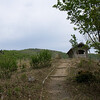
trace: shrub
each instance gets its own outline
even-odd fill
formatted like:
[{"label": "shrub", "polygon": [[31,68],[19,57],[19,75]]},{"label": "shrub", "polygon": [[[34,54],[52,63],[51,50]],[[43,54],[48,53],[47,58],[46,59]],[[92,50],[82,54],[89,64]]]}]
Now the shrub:
[{"label": "shrub", "polygon": [[16,59],[4,57],[0,60],[0,78],[10,78],[12,74],[12,72],[17,70],[17,64],[15,60]]},{"label": "shrub", "polygon": [[40,60],[38,55],[33,55],[30,63],[33,68],[38,68],[39,66]]},{"label": "shrub", "polygon": [[41,51],[39,54],[36,55],[33,55],[32,58],[31,63],[30,63],[33,68],[40,68],[47,67],[51,65],[51,55],[50,51],[46,50]]},{"label": "shrub", "polygon": [[1,60],[0,61],[0,69],[7,70],[11,71],[12,72],[17,70],[17,64],[15,60],[16,59],[11,58],[7,58],[5,57]]},{"label": "shrub", "polygon": [[50,51],[46,50],[44,50],[39,53],[39,57],[40,57],[42,61],[46,61],[51,60],[51,55]]},{"label": "shrub", "polygon": [[79,71],[77,75],[76,76],[76,80],[78,83],[91,82],[95,80],[95,76],[91,73],[93,72],[85,71]]},{"label": "shrub", "polygon": [[51,59],[51,55],[50,51],[46,50],[44,50],[40,52],[39,57],[40,65],[43,67],[47,67],[51,65],[51,61],[50,63]]}]

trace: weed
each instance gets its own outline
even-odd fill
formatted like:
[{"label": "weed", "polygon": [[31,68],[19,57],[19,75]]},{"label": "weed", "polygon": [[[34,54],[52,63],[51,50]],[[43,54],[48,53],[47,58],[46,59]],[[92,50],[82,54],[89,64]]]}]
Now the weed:
[{"label": "weed", "polygon": [[22,64],[21,68],[22,70],[26,68],[26,65],[24,64]]},{"label": "weed", "polygon": [[4,93],[4,90],[2,86],[0,86],[0,95],[3,91]]},{"label": "weed", "polygon": [[17,93],[18,93],[22,90],[18,87],[17,87],[13,89],[15,90],[14,91]]},{"label": "weed", "polygon": [[8,89],[7,93],[8,97],[11,97],[12,95],[12,90],[10,89]]},{"label": "weed", "polygon": [[1,70],[0,73],[0,79],[10,79],[12,74],[13,73],[8,70]]},{"label": "weed", "polygon": [[24,81],[25,81],[27,77],[26,74],[22,74],[21,76],[21,80]]}]

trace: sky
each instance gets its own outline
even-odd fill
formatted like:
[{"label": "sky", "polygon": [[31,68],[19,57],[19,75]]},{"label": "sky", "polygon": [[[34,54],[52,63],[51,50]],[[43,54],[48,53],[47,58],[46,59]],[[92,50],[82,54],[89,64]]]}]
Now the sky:
[{"label": "sky", "polygon": [[79,32],[73,30],[74,25],[70,24],[70,21],[66,19],[67,15],[67,13],[66,12],[62,12],[57,9],[52,7],[56,2],[58,0],[0,0],[0,49],[7,50],[18,50],[31,48],[35,48],[46,49],[55,50],[59,51],[66,52],[71,48],[71,45],[69,41],[71,38],[71,34],[76,34],[76,36],[78,40],[78,42],[84,42],[85,40],[83,36],[79,34]]}]

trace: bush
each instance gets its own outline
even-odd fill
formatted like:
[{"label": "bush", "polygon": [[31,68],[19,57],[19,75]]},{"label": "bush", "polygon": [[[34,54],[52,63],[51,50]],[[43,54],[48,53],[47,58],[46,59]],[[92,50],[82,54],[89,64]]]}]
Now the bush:
[{"label": "bush", "polygon": [[12,72],[17,70],[17,64],[15,60],[16,59],[4,57],[0,60],[0,78],[10,78],[12,74]]},{"label": "bush", "polygon": [[1,60],[0,61],[0,69],[4,70],[8,70],[12,72],[17,70],[17,64],[15,60],[16,59],[11,58],[7,58],[5,57]]},{"label": "bush", "polygon": [[79,83],[89,82],[93,82],[95,79],[95,77],[91,72],[87,71],[79,71],[76,77],[76,81]]},{"label": "bush", "polygon": [[50,51],[46,50],[41,51],[39,54],[36,55],[33,55],[32,58],[31,63],[30,63],[33,68],[40,68],[47,67],[51,65],[51,55]]},{"label": "bush", "polygon": [[40,65],[43,67],[47,67],[51,65],[51,61],[50,63],[51,59],[51,55],[50,51],[46,50],[42,50],[44,51],[41,51],[39,55]]},{"label": "bush", "polygon": [[33,68],[39,68],[39,66],[40,60],[38,55],[33,55],[30,63]]}]

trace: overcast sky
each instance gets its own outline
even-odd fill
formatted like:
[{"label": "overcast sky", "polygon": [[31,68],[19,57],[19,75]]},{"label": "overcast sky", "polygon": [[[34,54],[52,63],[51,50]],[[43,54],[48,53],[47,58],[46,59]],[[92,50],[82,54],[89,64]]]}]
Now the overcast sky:
[{"label": "overcast sky", "polygon": [[25,49],[30,48],[35,48],[48,49],[61,51],[66,52],[71,48],[71,43],[70,45],[69,41],[71,38],[71,34],[73,34],[75,33],[77,37],[79,42],[83,42],[84,41],[84,37],[79,34],[79,33],[74,31],[73,29],[74,25],[70,24],[70,21],[66,20],[66,16],[67,16],[66,12],[62,12],[57,9],[51,7],[56,3],[57,0],[0,0],[0,49],[15,50]]}]

